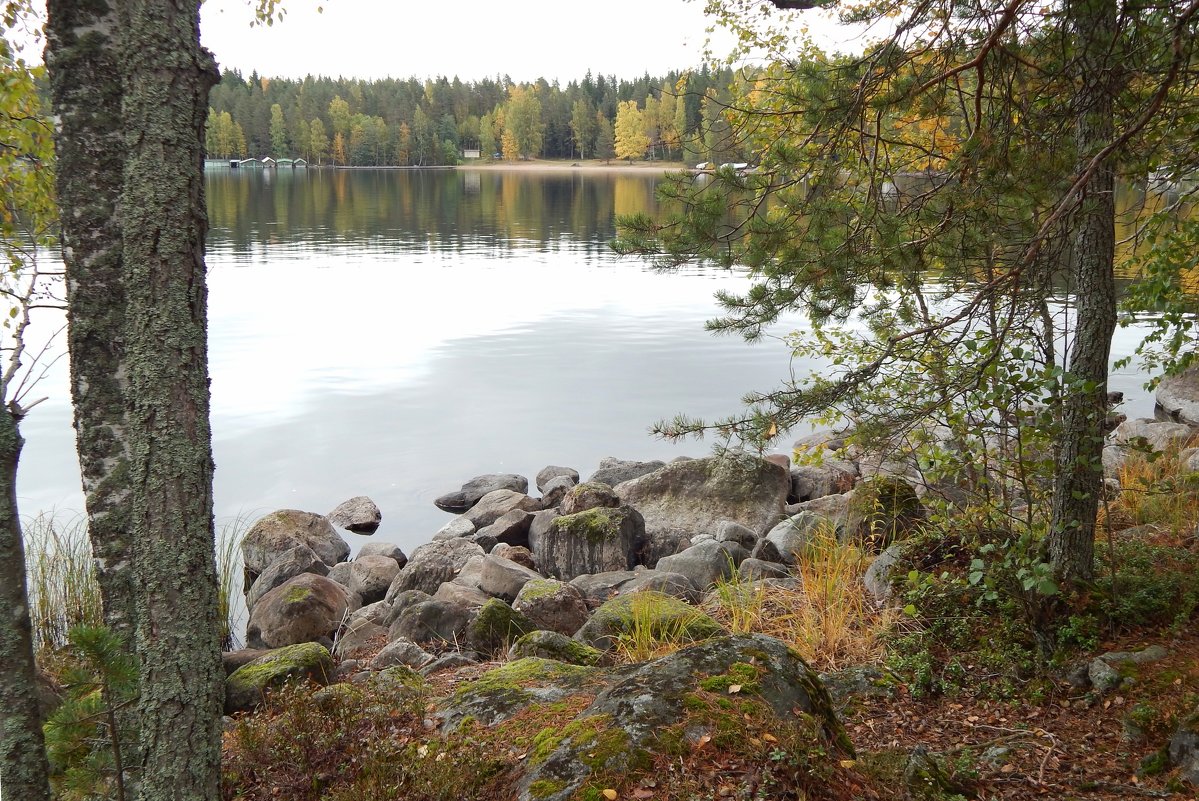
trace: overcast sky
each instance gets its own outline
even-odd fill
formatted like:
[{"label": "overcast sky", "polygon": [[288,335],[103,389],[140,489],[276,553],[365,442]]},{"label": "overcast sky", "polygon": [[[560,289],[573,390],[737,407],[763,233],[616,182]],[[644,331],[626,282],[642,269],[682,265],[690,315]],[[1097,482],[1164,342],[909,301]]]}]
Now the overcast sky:
[{"label": "overcast sky", "polygon": [[[457,76],[467,81],[504,73],[519,82],[543,77],[564,83],[582,77],[587,72],[629,78],[700,65],[709,21],[704,14],[702,0],[608,0],[594,4],[564,3],[559,0],[504,0],[496,3],[395,0],[285,0],[286,17],[271,27],[251,26],[252,15],[247,0],[206,0],[202,8],[202,40],[224,67],[276,77],[301,77],[309,73],[359,78]],[[715,40],[718,56],[729,52],[728,34]]]}]

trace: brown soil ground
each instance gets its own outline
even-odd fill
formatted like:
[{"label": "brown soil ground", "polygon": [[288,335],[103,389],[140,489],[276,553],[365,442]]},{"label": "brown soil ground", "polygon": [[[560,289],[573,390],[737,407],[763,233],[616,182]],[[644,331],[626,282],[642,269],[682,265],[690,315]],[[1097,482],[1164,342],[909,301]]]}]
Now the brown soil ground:
[{"label": "brown soil ground", "polygon": [[[1141,762],[1167,744],[1172,733],[1171,721],[1192,711],[1199,688],[1199,637],[1189,632],[1171,641],[1155,640],[1169,649],[1169,656],[1162,661],[1138,667],[1136,683],[1100,698],[1060,682],[1041,703],[1031,704],[1025,700],[1001,702],[960,697],[913,699],[903,691],[894,699],[865,701],[842,712],[846,728],[860,755],[888,751],[909,755],[917,746],[951,758],[968,753],[975,757],[993,747],[1009,748],[1006,759],[976,767],[978,777],[963,777],[974,798],[1010,801],[1045,799],[1104,801],[1141,798],[1188,799],[1199,797],[1193,791],[1177,792],[1169,788],[1171,772],[1153,776],[1139,776]],[[1152,719],[1141,738],[1131,739],[1125,732],[1122,720],[1140,703],[1140,711]],[[1103,650],[1135,651],[1151,643],[1124,641],[1104,643]]]}]

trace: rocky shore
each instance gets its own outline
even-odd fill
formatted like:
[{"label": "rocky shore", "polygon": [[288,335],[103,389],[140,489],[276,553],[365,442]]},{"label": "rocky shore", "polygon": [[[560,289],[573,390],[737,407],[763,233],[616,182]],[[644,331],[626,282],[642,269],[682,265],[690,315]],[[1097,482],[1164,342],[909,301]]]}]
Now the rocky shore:
[{"label": "rocky shore", "polygon": [[[589,702],[572,723],[603,716],[605,730],[619,732],[624,758],[646,746],[651,733],[684,718],[687,689],[751,665],[754,690],[775,715],[817,721],[811,735],[833,751],[852,753],[820,677],[786,645],[761,635],[732,636],[704,611],[718,581],[762,589],[799,586],[791,566],[820,531],[876,554],[864,588],[878,606],[888,602],[903,539],[922,522],[929,497],[946,498],[953,488],[926,480],[916,459],[899,451],[870,455],[848,446],[837,432],[822,432],[795,442],[795,457],[730,454],[662,463],[605,459],[585,480],[571,467],[547,466],[530,483],[523,475],[478,475],[434,502],[454,517],[408,556],[391,543],[369,543],[353,558],[337,527],[365,534],[376,530],[382,515],[369,498],[352,498],[326,516],[297,510],[278,510],[255,523],[242,542],[248,608],[247,649],[226,654],[228,714],[251,710],[271,688],[301,676],[321,684],[340,680],[360,685],[380,679],[413,683],[444,670],[500,659],[509,661],[495,676],[438,702],[430,724],[448,733],[464,724],[494,726],[512,717],[531,700],[573,697],[587,684]],[[1135,450],[1170,452],[1186,469],[1199,469],[1199,449],[1186,447],[1196,430],[1186,423],[1144,419],[1118,422],[1103,454],[1109,492],[1118,492],[1119,467]],[[518,794],[519,798],[568,798],[592,770],[581,767],[580,744],[566,737],[542,769],[531,765]],[[667,631],[693,645],[647,665],[613,668],[613,650],[639,627]],[[1092,664],[1084,683],[1103,671]]]}]

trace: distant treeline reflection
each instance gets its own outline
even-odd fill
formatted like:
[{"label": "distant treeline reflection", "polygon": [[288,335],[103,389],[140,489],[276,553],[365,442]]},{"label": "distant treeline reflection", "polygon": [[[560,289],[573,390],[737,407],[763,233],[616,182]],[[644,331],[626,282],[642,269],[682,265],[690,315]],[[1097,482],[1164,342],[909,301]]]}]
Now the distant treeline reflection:
[{"label": "distant treeline reflection", "polygon": [[572,242],[571,247],[604,248],[614,235],[617,215],[656,211],[654,193],[659,173],[626,173],[584,170],[543,171],[535,170],[333,170],[329,169],[231,170],[217,167],[206,172],[211,246],[245,246],[287,242],[302,236],[308,246],[348,238],[368,241],[375,239],[388,246],[424,249],[431,240],[463,246],[493,243],[504,248],[520,248],[523,243]]}]

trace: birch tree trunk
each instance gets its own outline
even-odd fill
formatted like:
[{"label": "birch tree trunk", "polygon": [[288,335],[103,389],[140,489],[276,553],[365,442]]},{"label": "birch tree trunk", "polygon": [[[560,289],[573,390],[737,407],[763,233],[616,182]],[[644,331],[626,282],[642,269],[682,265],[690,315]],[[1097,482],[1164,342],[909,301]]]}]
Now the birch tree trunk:
[{"label": "birch tree trunk", "polygon": [[18,801],[49,801],[48,769],[42,733],[42,722],[36,696],[37,681],[28,603],[23,543],[16,502],[15,487],[18,460],[22,444],[15,417],[7,407],[0,410],[0,605],[6,618],[0,626],[0,770],[5,797]]},{"label": "birch tree trunk", "polygon": [[68,339],[74,424],[92,547],[107,625],[133,642],[133,596],[132,541],[129,529],[129,477],[128,470],[124,326],[125,315],[121,229],[117,208],[123,179],[124,131],[120,114],[122,93],[118,40],[120,27],[115,6],[104,3],[82,3],[77,0],[48,0],[46,57],[56,117],[57,191],[60,206],[68,307]]},{"label": "birch tree trunk", "polygon": [[125,359],[129,383],[129,444],[134,544],[136,650],[140,660],[139,722],[142,765],[141,798],[150,801],[210,801],[219,795],[220,733],[224,674],[220,661],[218,584],[214,556],[204,240],[207,225],[203,188],[203,146],[209,88],[218,80],[215,61],[199,44],[199,4],[193,0],[128,0],[122,4],[123,124],[126,132],[124,182],[120,203],[126,300]]},{"label": "birch tree trunk", "polygon": [[[1055,475],[1051,525],[1047,544],[1050,561],[1059,581],[1086,581],[1093,576],[1095,526],[1103,479],[1102,456],[1110,346],[1117,322],[1114,264],[1115,207],[1113,170],[1110,161],[1101,163],[1083,189],[1079,208],[1073,217],[1074,241],[1073,283],[1076,296],[1076,326],[1067,369],[1074,383],[1064,389],[1063,432]],[[1119,37],[1116,0],[1074,0],[1065,6],[1080,50],[1077,64],[1081,85],[1077,98],[1078,112],[1075,135],[1081,170],[1100,150],[1114,141],[1115,43]]]}]

